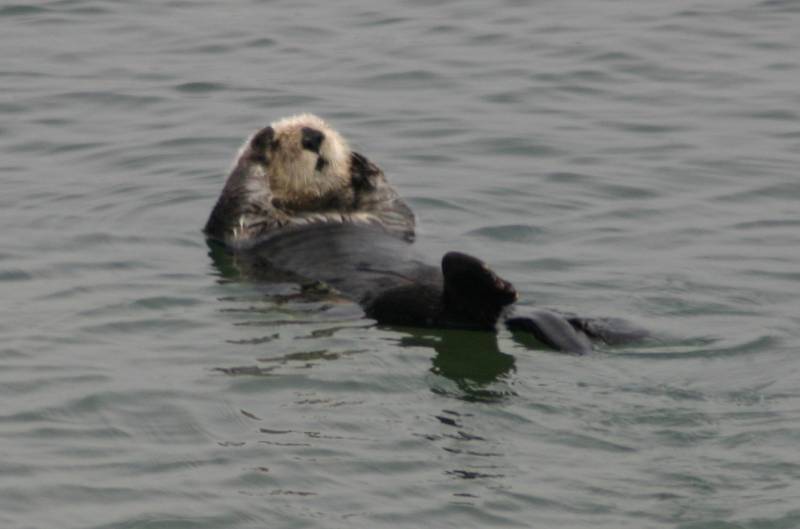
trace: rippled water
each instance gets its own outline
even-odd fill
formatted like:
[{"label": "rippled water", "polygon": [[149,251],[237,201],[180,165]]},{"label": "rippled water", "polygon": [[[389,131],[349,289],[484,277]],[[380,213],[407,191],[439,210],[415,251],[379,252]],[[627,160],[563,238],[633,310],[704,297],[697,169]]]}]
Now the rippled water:
[{"label": "rippled water", "polygon": [[[791,0],[634,2],[408,1],[381,4],[365,1],[43,1],[0,5],[0,115],[2,344],[0,352],[0,526],[9,528],[494,527],[567,527],[800,528],[800,300],[800,4]],[[518,286],[525,303],[594,315],[625,317],[656,332],[657,339],[639,347],[607,348],[585,358],[562,355],[487,334],[376,328],[352,306],[297,300],[293,285],[267,287],[243,280],[226,256],[210,255],[200,231],[239,143],[255,128],[299,110],[322,114],[383,169],[415,209],[420,221],[420,246],[435,260],[449,248],[476,253]]]}]

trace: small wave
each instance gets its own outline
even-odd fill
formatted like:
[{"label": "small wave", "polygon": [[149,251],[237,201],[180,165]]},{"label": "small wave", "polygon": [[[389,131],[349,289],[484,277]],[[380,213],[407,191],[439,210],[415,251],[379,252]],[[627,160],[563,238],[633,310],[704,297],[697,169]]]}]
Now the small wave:
[{"label": "small wave", "polygon": [[502,241],[517,242],[521,243],[526,242],[533,242],[541,238],[544,230],[540,228],[528,225],[518,224],[509,224],[511,225],[490,226],[470,231],[466,235],[489,238],[495,240]]},{"label": "small wave", "polygon": [[179,84],[174,87],[176,91],[186,93],[205,93],[219,91],[223,91],[229,88],[225,85],[220,83],[196,81],[194,82],[190,82]]},{"label": "small wave", "polygon": [[14,5],[11,5],[0,7],[0,17],[17,17],[41,14],[49,12],[47,8],[40,6],[24,4],[18,4]]}]

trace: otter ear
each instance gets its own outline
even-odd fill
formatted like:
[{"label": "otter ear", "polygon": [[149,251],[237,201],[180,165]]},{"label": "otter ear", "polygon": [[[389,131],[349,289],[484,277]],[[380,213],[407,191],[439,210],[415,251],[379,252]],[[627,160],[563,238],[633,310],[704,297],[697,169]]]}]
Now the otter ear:
[{"label": "otter ear", "polygon": [[271,126],[267,126],[256,133],[250,141],[250,155],[253,160],[265,163],[267,162],[266,155],[267,147],[274,138],[274,130]]},{"label": "otter ear", "polygon": [[371,162],[364,156],[356,152],[351,152],[351,180],[353,188],[359,191],[367,191],[374,190],[376,186],[376,179],[383,174],[380,168]]}]

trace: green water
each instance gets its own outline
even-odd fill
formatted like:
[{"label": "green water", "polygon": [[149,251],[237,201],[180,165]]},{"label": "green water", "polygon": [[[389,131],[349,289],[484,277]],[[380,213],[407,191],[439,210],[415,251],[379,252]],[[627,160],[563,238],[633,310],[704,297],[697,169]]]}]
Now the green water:
[{"label": "green water", "polygon": [[[7,528],[231,528],[562,527],[575,528],[786,529],[800,527],[800,300],[800,95],[800,7],[794,1],[560,2],[438,2],[170,1],[46,0],[0,6],[0,223],[0,292],[3,302],[0,323],[0,526]],[[290,299],[294,285],[264,286],[240,278],[230,260],[211,256],[200,232],[238,147],[250,131],[299,110],[323,115],[385,172],[419,216],[419,247],[434,260],[451,248],[476,254],[516,285],[524,304],[559,308],[590,316],[624,317],[655,332],[656,339],[639,347],[604,348],[587,357],[566,356],[514,342],[506,331],[490,334],[378,328],[348,304]]]}]

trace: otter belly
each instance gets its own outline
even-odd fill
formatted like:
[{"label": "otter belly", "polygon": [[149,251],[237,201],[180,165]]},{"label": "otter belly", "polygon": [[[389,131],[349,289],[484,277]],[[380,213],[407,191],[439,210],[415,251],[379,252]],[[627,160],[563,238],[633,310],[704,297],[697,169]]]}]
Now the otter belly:
[{"label": "otter belly", "polygon": [[250,251],[276,268],[288,271],[307,279],[322,281],[357,302],[364,302],[375,297],[379,292],[408,284],[424,284],[432,288],[442,289],[442,274],[439,268],[427,264],[415,254],[410,243],[372,227],[337,223],[322,223],[280,230]]},{"label": "otter belly", "polygon": [[281,229],[238,257],[252,260],[251,266],[289,272],[297,277],[323,282],[361,305],[368,316],[386,324],[475,329],[493,329],[505,308],[516,300],[515,288],[495,274],[479,259],[457,252],[446,253],[439,267],[428,264],[417,255],[410,243],[375,227],[345,223],[322,223]]}]

